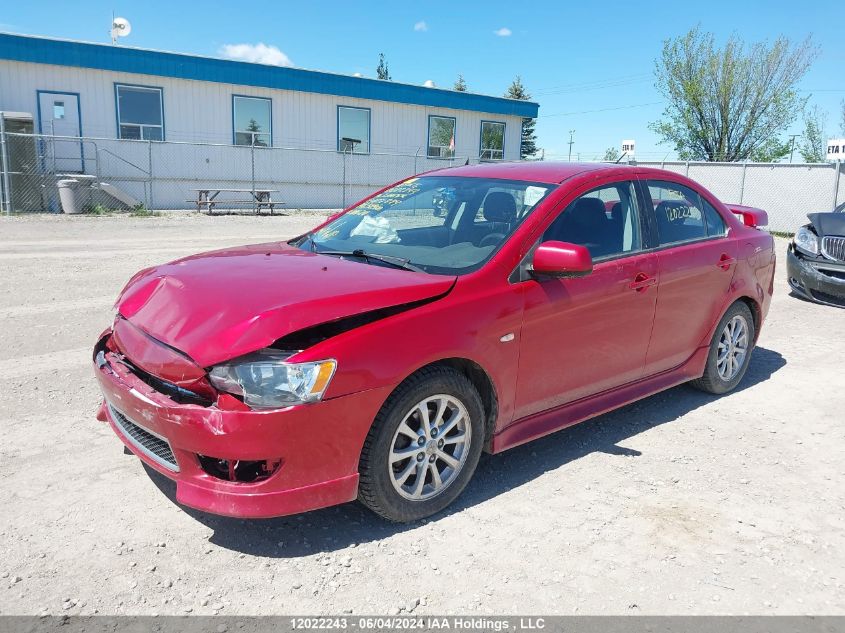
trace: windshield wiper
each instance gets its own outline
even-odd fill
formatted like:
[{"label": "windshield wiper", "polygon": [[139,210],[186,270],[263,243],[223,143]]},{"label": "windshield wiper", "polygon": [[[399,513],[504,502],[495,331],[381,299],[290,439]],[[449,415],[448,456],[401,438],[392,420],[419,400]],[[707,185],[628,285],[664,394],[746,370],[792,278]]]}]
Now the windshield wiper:
[{"label": "windshield wiper", "polygon": [[417,272],[425,272],[424,270],[410,263],[409,259],[393,256],[366,252],[362,249],[356,249],[351,251],[341,251],[337,250],[325,251],[313,251],[319,254],[342,257],[346,256],[378,261],[400,268]]}]

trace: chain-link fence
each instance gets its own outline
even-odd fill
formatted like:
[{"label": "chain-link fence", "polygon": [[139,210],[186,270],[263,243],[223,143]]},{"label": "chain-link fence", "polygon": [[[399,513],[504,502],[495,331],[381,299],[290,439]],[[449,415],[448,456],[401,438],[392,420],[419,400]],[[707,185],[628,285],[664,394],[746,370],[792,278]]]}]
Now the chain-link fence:
[{"label": "chain-link fence", "polygon": [[62,210],[62,191],[72,181],[82,209],[96,208],[117,209],[141,206],[150,210],[196,209],[200,190],[213,197],[215,211],[255,208],[254,192],[265,192],[277,209],[330,209],[341,208],[391,183],[424,171],[472,162],[466,157],[435,159],[426,157],[424,147],[414,155],[377,153],[363,154],[322,150],[178,142],[166,142],[6,133],[2,141],[2,203],[5,212],[58,212]]},{"label": "chain-link fence", "polygon": [[[201,189],[215,196],[215,210],[256,209],[254,192],[264,190],[277,209],[339,209],[388,184],[428,170],[478,161],[464,157],[427,159],[424,147],[414,155],[377,153],[355,154],[327,150],[261,147],[220,144],[66,137],[8,132],[0,135],[0,201],[4,212],[61,212],[62,190],[72,185],[81,210],[95,208],[116,209],[140,206],[152,210],[196,209]],[[704,185],[723,201],[759,207],[769,212],[770,230],[791,232],[804,223],[807,213],[830,210],[845,200],[845,177],[841,177],[843,163],[829,164],[644,162],[638,163],[682,173]]]},{"label": "chain-link fence", "polygon": [[703,185],[724,202],[742,204],[763,209],[769,214],[769,231],[792,232],[807,221],[807,213],[831,211],[836,205],[845,201],[845,177],[842,177],[843,163],[802,164],[778,163],[644,162],[637,165],[661,168],[683,174]]}]

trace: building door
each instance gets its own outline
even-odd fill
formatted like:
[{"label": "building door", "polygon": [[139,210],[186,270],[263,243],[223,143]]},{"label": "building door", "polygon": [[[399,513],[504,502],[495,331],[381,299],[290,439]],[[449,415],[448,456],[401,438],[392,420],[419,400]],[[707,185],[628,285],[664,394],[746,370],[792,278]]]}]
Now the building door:
[{"label": "building door", "polygon": [[79,140],[71,140],[81,136],[81,121],[79,95],[75,93],[63,93],[48,91],[38,91],[39,131],[43,136],[41,145],[46,168],[57,173],[84,173],[83,143]]}]

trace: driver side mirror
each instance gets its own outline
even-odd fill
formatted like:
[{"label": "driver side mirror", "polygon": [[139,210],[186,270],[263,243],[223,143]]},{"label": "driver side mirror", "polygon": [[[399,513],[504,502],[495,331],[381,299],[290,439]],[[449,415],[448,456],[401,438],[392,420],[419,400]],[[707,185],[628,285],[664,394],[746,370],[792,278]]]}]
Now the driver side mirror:
[{"label": "driver side mirror", "polygon": [[593,267],[591,255],[586,247],[576,244],[557,241],[548,241],[539,245],[533,255],[531,270],[533,276],[546,276],[560,278],[585,276],[591,272]]}]

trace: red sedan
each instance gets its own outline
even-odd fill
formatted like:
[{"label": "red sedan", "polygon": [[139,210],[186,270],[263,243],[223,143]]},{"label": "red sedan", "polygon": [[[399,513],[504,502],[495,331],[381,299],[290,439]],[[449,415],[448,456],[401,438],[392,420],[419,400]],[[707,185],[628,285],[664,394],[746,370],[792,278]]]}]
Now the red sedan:
[{"label": "red sedan", "polygon": [[379,514],[394,521],[411,521],[442,511],[465,489],[483,451],[497,453],[681,383],[719,394],[733,390],[743,377],[772,296],[775,261],[772,237],[755,226],[765,223],[765,212],[745,207],[727,207],[699,185],[675,173],[627,166],[536,163],[473,165],[432,172],[388,187],[296,239],[204,253],[138,272],[121,292],[115,324],[99,338],[94,351],[95,372],[105,397],[99,416],[142,461],[176,481],[178,502],[207,512],[243,517],[268,517],[295,513],[358,499]]}]

